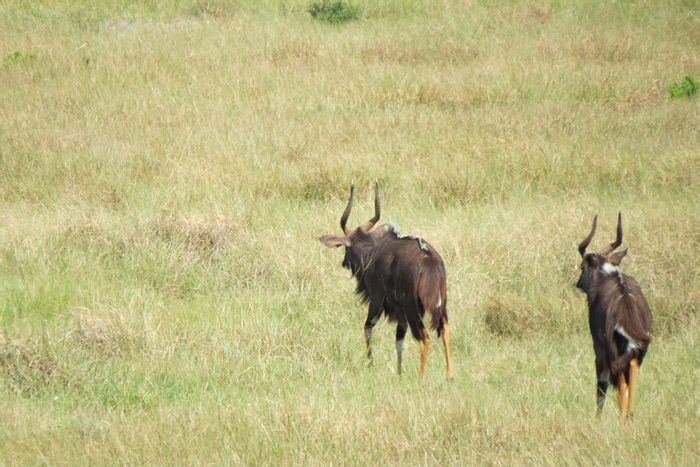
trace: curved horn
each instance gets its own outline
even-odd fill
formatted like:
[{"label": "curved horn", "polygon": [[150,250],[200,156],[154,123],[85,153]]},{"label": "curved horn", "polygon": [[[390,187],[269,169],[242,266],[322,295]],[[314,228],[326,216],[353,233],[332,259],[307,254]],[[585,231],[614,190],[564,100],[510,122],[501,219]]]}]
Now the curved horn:
[{"label": "curved horn", "polygon": [[621,216],[621,212],[618,212],[618,222],[617,227],[616,240],[609,245],[601,254],[605,256],[609,255],[611,253],[622,244],[622,238],[623,232],[622,234]]},{"label": "curved horn", "polygon": [[381,203],[378,182],[375,185],[375,213],[374,217],[361,226],[361,229],[365,231],[365,232],[369,232],[379,219],[381,214]]},{"label": "curved horn", "polygon": [[353,202],[354,190],[354,184],[352,184],[351,187],[349,200],[344,212],[341,217],[340,222],[341,228],[346,235],[350,235],[350,229],[346,229],[346,225],[352,206]]},{"label": "curved horn", "polygon": [[585,255],[585,251],[594,235],[597,225],[597,214],[594,218],[591,231],[590,232],[586,238],[579,244],[578,249],[579,252],[582,257]]}]

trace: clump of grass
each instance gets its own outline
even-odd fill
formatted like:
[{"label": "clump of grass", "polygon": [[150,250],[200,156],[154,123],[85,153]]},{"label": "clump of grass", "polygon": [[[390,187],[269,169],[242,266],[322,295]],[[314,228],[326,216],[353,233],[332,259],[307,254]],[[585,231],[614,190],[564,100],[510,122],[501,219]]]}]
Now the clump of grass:
[{"label": "clump of grass", "polygon": [[116,311],[109,313],[108,316],[102,317],[91,314],[85,309],[79,309],[74,314],[75,330],[72,334],[73,339],[84,348],[92,352],[109,357],[130,355],[135,349],[142,348],[145,344],[143,335],[139,336],[134,328],[122,314]]},{"label": "clump of grass", "polygon": [[332,1],[320,0],[312,3],[307,11],[315,18],[332,24],[346,23],[347,22],[361,19],[362,15],[359,7],[343,1]]},{"label": "clump of grass", "polygon": [[27,63],[36,60],[37,56],[35,53],[29,52],[24,52],[19,50],[15,50],[15,51],[5,56],[5,60],[9,62],[18,63]]},{"label": "clump of grass", "polygon": [[194,14],[201,14],[221,18],[230,16],[232,13],[232,6],[229,2],[218,0],[197,0],[193,8]]},{"label": "clump of grass", "polygon": [[699,82],[688,75],[679,83],[672,83],[669,87],[669,91],[672,98],[691,98],[697,95],[700,88],[700,82]]},{"label": "clump of grass", "polygon": [[193,219],[184,219],[171,216],[165,216],[152,221],[148,228],[152,236],[169,243],[179,243],[185,246],[187,252],[202,258],[210,258],[223,249],[229,240],[232,234],[239,228],[223,219],[217,219],[210,221],[205,221]]},{"label": "clump of grass", "polygon": [[506,293],[499,295],[495,295],[490,298],[485,313],[484,320],[487,330],[491,333],[497,336],[512,338],[520,338],[532,335],[539,331],[539,323],[543,317],[527,299],[512,293]]},{"label": "clump of grass", "polygon": [[0,339],[0,367],[4,376],[4,381],[13,392],[28,397],[36,396],[53,384],[59,383],[65,379],[65,375],[56,354],[52,352],[45,340],[35,339],[26,343],[14,340],[9,340],[3,336]]}]

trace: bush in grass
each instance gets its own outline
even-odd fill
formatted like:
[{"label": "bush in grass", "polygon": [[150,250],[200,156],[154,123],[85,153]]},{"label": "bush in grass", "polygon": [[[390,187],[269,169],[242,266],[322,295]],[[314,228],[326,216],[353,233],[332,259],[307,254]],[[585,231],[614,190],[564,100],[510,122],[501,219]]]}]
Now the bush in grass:
[{"label": "bush in grass", "polygon": [[690,76],[685,76],[684,80],[679,83],[672,83],[669,87],[669,91],[672,98],[682,98],[684,97],[689,98],[693,97],[697,95],[700,88],[700,83],[694,79]]},{"label": "bush in grass", "polygon": [[353,20],[357,20],[361,18],[361,13],[359,7],[342,1],[332,1],[321,0],[312,3],[308,10],[312,17],[333,24],[345,23]]},{"label": "bush in grass", "polygon": [[28,52],[24,52],[17,50],[5,56],[5,60],[9,62],[20,63],[25,63],[30,62],[36,60],[37,57],[35,53]]}]

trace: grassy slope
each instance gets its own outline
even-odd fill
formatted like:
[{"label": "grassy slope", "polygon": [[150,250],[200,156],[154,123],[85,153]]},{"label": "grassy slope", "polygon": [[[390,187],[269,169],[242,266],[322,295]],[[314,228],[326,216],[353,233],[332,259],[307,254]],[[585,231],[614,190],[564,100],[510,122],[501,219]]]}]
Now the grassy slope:
[{"label": "grassy slope", "polygon": [[[160,2],[158,9],[115,2],[8,3],[0,7],[0,289],[0,421],[0,464],[172,464],[177,463],[332,464],[688,464],[700,454],[696,420],[700,417],[698,323],[700,280],[695,256],[700,244],[698,101],[669,101],[665,87],[685,74],[700,75],[698,9],[690,2],[641,2],[601,7],[592,2],[519,3],[499,2],[366,2],[364,21],[333,28],[310,20],[303,2]],[[361,194],[350,222],[370,217],[370,183],[382,182],[385,219],[429,239],[444,255],[448,267],[456,381],[447,385],[437,340],[426,382],[417,382],[417,349],[408,346],[405,378],[394,375],[393,330],[384,324],[376,329],[376,367],[365,369],[361,328],[364,317],[337,251],[324,250],[315,237],[335,231],[352,180]],[[601,229],[594,248],[612,240],[616,210],[623,209],[628,256],[623,267],[642,284],[654,309],[656,339],[641,373],[635,424],[622,428],[616,422],[614,400],[599,421],[593,419],[594,380],[583,298],[572,291],[578,267],[577,245],[597,211]],[[25,59],[3,58],[19,50]]]}]

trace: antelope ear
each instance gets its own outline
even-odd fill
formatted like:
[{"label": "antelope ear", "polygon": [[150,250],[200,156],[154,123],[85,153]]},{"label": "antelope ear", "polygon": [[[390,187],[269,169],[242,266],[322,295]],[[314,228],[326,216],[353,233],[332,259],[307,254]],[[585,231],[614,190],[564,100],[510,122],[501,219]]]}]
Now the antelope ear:
[{"label": "antelope ear", "polygon": [[628,249],[625,249],[625,250],[611,254],[608,258],[608,262],[613,265],[618,266],[627,253]]},{"label": "antelope ear", "polygon": [[332,235],[324,235],[318,239],[327,247],[331,248],[335,247],[344,246],[348,247],[351,246],[351,241],[347,236],[341,237],[336,236]]}]

